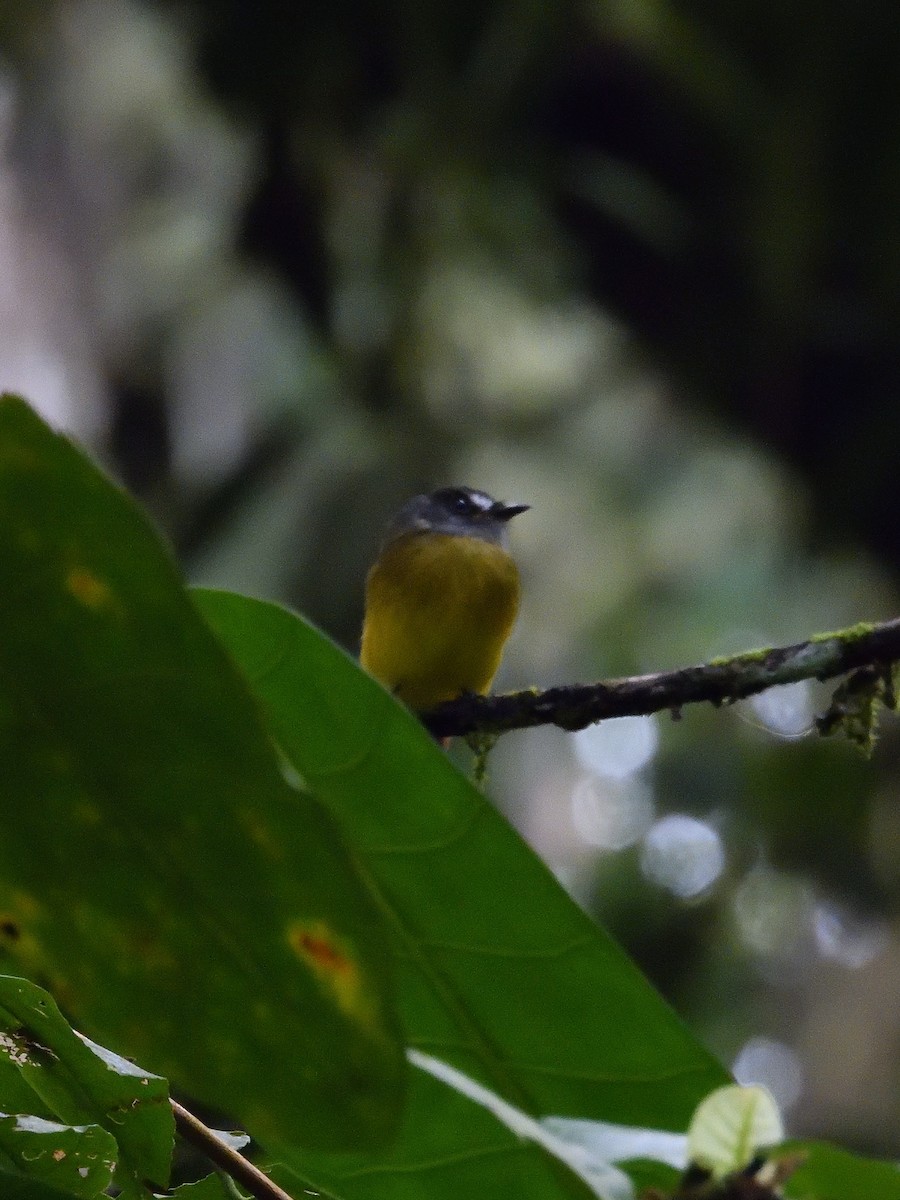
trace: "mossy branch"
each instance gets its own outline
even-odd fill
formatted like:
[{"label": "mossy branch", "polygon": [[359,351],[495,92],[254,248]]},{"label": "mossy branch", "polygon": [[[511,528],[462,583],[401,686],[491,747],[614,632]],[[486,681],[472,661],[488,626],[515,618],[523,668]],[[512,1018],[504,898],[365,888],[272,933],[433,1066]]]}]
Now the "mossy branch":
[{"label": "mossy branch", "polygon": [[573,732],[607,718],[648,714],[668,710],[678,717],[683,706],[694,703],[729,704],[780,685],[806,680],[826,680],[843,676],[851,676],[834,694],[831,706],[818,722],[821,733],[841,730],[863,745],[870,746],[875,711],[882,704],[895,708],[894,667],[900,660],[900,618],[881,623],[857,625],[843,630],[817,635],[797,644],[748,652],[677,670],[597,682],[529,690],[486,697],[466,695],[421,715],[424,725],[437,737],[498,733],[550,724]]}]

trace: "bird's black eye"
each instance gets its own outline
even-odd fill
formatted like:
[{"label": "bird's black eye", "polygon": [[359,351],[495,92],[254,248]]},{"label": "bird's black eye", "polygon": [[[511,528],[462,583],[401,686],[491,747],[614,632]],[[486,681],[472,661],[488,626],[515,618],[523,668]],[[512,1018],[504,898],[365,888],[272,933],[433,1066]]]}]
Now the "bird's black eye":
[{"label": "bird's black eye", "polygon": [[472,517],[482,511],[481,506],[474,497],[481,494],[473,493],[469,489],[460,487],[451,487],[436,491],[428,498],[444,516],[451,514],[458,516]]}]

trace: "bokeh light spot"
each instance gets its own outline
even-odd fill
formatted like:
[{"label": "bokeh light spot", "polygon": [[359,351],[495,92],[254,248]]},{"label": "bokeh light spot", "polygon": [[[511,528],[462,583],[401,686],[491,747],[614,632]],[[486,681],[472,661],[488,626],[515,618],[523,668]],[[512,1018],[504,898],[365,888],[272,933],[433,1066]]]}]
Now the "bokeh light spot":
[{"label": "bokeh light spot", "polygon": [[755,716],[768,731],[783,737],[798,737],[809,733],[813,727],[814,717],[813,703],[809,681],[799,681],[793,683],[771,688],[751,698],[748,703]]},{"label": "bokeh light spot", "polygon": [[808,943],[814,900],[812,888],[802,879],[778,872],[764,866],[759,866],[750,871],[736,890],[734,896],[734,911],[739,932],[748,948],[760,955],[785,961],[800,959],[804,942]]},{"label": "bokeh light spot", "polygon": [[815,907],[813,915],[813,932],[817,949],[822,957],[833,960],[850,969],[860,969],[871,963],[886,949],[890,939],[887,927],[883,921],[866,921],[843,911],[834,905],[821,903]]},{"label": "bokeh light spot", "polygon": [[691,816],[672,814],[655,823],[645,837],[641,860],[642,870],[648,879],[682,899],[697,897],[712,887],[725,865],[725,854],[719,834],[707,824]]},{"label": "bokeh light spot", "polygon": [[651,791],[646,785],[636,780],[603,780],[587,777],[578,782],[572,792],[572,816],[573,826],[582,839],[590,845],[610,850],[621,850],[636,843],[644,836],[654,817],[654,805]]},{"label": "bokeh light spot", "polygon": [[653,717],[632,716],[606,720],[579,731],[574,735],[573,742],[578,760],[585,769],[610,779],[624,779],[646,766],[652,759],[658,749],[659,735],[657,723]]},{"label": "bokeh light spot", "polygon": [[747,1041],[739,1052],[732,1066],[732,1072],[738,1083],[745,1085],[757,1084],[762,1085],[770,1091],[782,1111],[786,1111],[796,1104],[803,1090],[803,1067],[799,1056],[788,1046],[781,1042],[763,1037],[753,1037]]}]

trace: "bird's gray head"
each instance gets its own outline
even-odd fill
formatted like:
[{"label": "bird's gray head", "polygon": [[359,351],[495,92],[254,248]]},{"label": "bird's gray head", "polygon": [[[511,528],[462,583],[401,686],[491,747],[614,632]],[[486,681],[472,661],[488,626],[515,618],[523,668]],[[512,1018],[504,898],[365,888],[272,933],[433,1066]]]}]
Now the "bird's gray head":
[{"label": "bird's gray head", "polygon": [[447,487],[431,493],[414,496],[399,511],[388,528],[385,541],[389,542],[407,533],[436,533],[477,538],[506,547],[508,540],[508,522],[514,516],[527,510],[531,506],[524,504],[506,504],[496,500],[483,491],[466,487]]}]

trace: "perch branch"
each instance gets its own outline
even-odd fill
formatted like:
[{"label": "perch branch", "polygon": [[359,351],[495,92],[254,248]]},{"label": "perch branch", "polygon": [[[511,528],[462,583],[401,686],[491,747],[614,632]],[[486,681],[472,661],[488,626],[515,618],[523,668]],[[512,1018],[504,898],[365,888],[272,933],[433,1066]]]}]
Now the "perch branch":
[{"label": "perch branch", "polygon": [[198,1149],[223,1172],[246,1189],[255,1200],[293,1200],[288,1194],[241,1154],[223,1141],[191,1112],[173,1099],[170,1100],[179,1134]]},{"label": "perch branch", "polygon": [[598,682],[528,690],[491,696],[466,695],[443,704],[422,715],[423,722],[435,737],[460,736],[475,733],[494,734],[548,724],[573,732],[606,718],[648,714],[669,709],[676,717],[684,705],[705,701],[717,705],[734,702],[776,686],[808,679],[826,680],[862,670],[869,678],[884,678],[886,702],[891,703],[890,668],[900,660],[900,618],[876,624],[864,624],[814,637],[798,644],[755,651],[678,670]]}]

